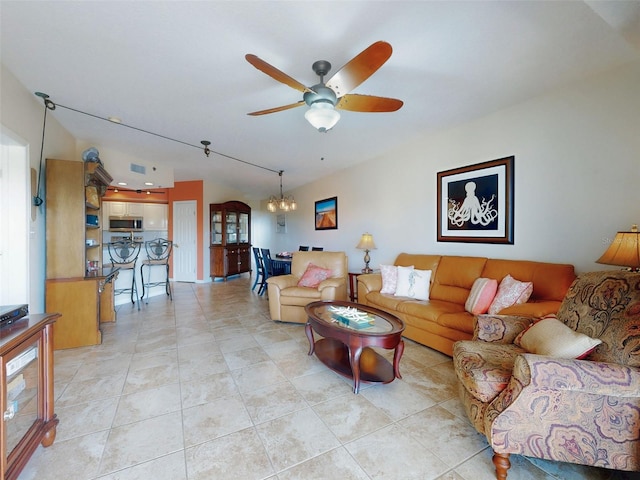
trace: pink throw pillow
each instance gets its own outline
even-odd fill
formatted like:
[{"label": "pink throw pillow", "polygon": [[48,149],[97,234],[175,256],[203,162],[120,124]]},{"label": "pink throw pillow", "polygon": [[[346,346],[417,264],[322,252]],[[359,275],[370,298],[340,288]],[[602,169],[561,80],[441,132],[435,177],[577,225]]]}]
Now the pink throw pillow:
[{"label": "pink throw pillow", "polygon": [[397,285],[398,271],[397,266],[393,265],[380,265],[381,274],[382,278],[382,288],[379,293],[388,294],[394,294],[396,290]]},{"label": "pink throw pillow", "polygon": [[465,304],[465,310],[473,315],[477,315],[486,313],[495,297],[498,287],[498,283],[496,279],[483,278],[479,278],[475,280]]},{"label": "pink throw pillow", "polygon": [[502,310],[513,305],[526,303],[530,297],[533,291],[533,286],[532,282],[522,282],[515,279],[508,274],[500,283],[497,293],[488,310],[489,314],[494,315],[498,313]]},{"label": "pink throw pillow", "polygon": [[321,282],[332,276],[332,270],[323,268],[310,263],[307,267],[305,272],[299,281],[297,285],[303,287],[317,288]]}]

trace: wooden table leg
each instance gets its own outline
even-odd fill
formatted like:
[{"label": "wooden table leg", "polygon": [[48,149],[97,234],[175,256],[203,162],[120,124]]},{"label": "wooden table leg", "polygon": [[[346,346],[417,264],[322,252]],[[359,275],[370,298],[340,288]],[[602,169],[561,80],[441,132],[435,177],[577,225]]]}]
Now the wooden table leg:
[{"label": "wooden table leg", "polygon": [[359,346],[355,348],[349,347],[349,357],[354,383],[354,394],[359,394],[360,378],[360,359],[363,347]]},{"label": "wooden table leg", "polygon": [[400,341],[396,347],[394,351],[394,357],[393,362],[394,374],[396,378],[402,378],[399,369],[399,365],[404,349],[404,342],[401,338]]},{"label": "wooden table leg", "polygon": [[310,347],[308,354],[308,355],[312,355],[314,353],[315,347],[315,343],[312,328],[310,324],[311,323],[306,323],[305,328],[305,332],[307,337],[309,341]]}]

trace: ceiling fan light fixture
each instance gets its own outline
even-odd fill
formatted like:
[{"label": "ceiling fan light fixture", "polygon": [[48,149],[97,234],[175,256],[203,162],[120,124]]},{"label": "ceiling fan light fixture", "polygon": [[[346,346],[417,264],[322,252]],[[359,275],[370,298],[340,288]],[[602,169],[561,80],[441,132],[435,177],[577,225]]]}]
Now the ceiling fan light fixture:
[{"label": "ceiling fan light fixture", "polygon": [[310,124],[320,132],[326,132],[336,125],[340,118],[340,113],[335,109],[333,104],[329,101],[319,100],[310,105],[310,108],[305,113],[305,117]]}]

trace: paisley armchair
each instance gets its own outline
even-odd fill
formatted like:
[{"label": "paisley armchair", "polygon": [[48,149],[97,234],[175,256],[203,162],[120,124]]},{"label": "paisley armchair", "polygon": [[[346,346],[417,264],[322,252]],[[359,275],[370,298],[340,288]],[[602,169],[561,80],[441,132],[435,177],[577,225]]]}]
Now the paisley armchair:
[{"label": "paisley armchair", "polygon": [[479,315],[477,319],[473,340],[457,342],[454,346],[454,367],[459,380],[459,392],[467,414],[476,429],[486,436],[494,452],[493,462],[496,467],[496,479],[505,480],[510,466],[509,455],[513,453],[526,456],[627,471],[640,471],[640,273],[604,271],[580,275],[572,284],[557,314],[557,318],[571,329],[603,341],[583,360],[551,357],[529,353],[515,343],[516,337],[532,324],[532,319],[525,317]]}]

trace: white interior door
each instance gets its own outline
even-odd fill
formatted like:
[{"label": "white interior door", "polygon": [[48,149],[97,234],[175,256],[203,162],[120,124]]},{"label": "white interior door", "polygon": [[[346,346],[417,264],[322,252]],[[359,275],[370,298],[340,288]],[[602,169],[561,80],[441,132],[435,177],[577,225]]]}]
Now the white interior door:
[{"label": "white interior door", "polygon": [[30,213],[28,152],[27,147],[5,133],[1,131],[0,136],[0,305],[5,305],[29,303],[29,223]]},{"label": "white interior door", "polygon": [[177,201],[173,203],[173,238],[174,246],[172,254],[173,256],[173,281],[194,282],[197,280],[197,206],[196,201]]}]

